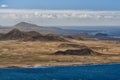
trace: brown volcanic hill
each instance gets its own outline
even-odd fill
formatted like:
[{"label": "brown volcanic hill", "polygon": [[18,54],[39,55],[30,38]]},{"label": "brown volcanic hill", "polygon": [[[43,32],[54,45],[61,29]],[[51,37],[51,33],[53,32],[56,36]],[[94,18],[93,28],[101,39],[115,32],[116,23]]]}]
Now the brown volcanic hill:
[{"label": "brown volcanic hill", "polygon": [[57,55],[92,55],[90,56],[95,55],[103,55],[99,53],[92,50],[92,49],[85,47],[87,48],[84,48],[76,50],[70,50],[62,51],[58,51],[53,54]]},{"label": "brown volcanic hill", "polygon": [[[0,33],[7,33],[13,29],[16,28],[22,31],[28,32],[29,31],[36,31],[40,33],[45,35],[48,34],[53,33],[51,34],[64,35],[74,35],[71,37],[76,38],[74,36],[77,34],[84,34],[79,31],[75,30],[64,29],[56,27],[52,26],[54,27],[50,26],[41,26],[33,23],[25,22],[20,22],[12,26],[2,26],[4,27],[0,26]],[[79,38],[76,39],[81,39],[80,35],[75,36]]]},{"label": "brown volcanic hill", "polygon": [[37,41],[35,40],[44,41],[65,41],[65,39],[64,38],[53,34],[54,35],[43,35],[35,31],[24,32],[19,30],[19,29],[14,28],[14,29],[7,33],[3,35],[2,35],[0,39],[3,40],[21,40],[30,41],[28,40],[33,41]]},{"label": "brown volcanic hill", "polygon": [[52,40],[59,41],[68,41],[64,39],[64,37],[53,34],[48,34],[44,36],[45,38],[52,41]]},{"label": "brown volcanic hill", "polygon": [[23,39],[29,36],[26,34],[26,33],[19,30],[15,28],[14,29],[7,33],[2,36],[1,39],[6,40],[10,40]]},{"label": "brown volcanic hill", "polygon": [[47,34],[51,33],[56,34],[62,33],[66,33],[67,32],[63,30],[63,29],[55,27],[39,26],[40,25],[38,25],[26,22],[22,22],[18,23],[11,28],[16,28],[22,31],[35,31],[39,32],[43,34]]},{"label": "brown volcanic hill", "polygon": [[38,32],[34,31],[30,31],[26,33],[29,35],[32,36],[44,36]]}]

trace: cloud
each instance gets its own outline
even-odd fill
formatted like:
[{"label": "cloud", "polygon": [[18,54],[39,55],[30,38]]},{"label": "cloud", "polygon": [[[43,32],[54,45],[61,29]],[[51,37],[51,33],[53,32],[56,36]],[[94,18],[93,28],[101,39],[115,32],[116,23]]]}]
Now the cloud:
[{"label": "cloud", "polygon": [[[63,10],[59,11],[53,11],[55,10],[51,11],[53,10],[49,11],[51,10],[46,11],[42,10],[4,10],[6,14],[2,14],[1,18],[2,17],[6,17],[17,18],[40,18],[51,19],[49,18],[54,19],[67,19],[71,18],[82,19],[113,19],[117,17],[118,18],[120,18],[120,14],[119,10],[118,12],[114,12],[113,10],[113,12],[107,11],[103,12],[103,11],[98,12],[100,11],[61,11]],[[2,10],[1,12],[3,12]]]},{"label": "cloud", "polygon": [[9,6],[5,4],[1,4],[0,7],[3,8],[7,8]]},{"label": "cloud", "polygon": [[24,21],[35,23],[40,25],[55,26],[66,26],[64,25],[70,26],[74,25],[75,26],[80,26],[85,25],[89,26],[94,25],[111,25],[109,26],[116,25],[120,25],[120,11],[87,11],[71,10],[65,10],[67,11],[63,10],[23,10],[9,9],[5,10],[7,9],[4,9],[0,10],[0,24],[10,24],[12,23],[11,21],[15,22],[15,23],[12,24],[16,24],[16,22],[17,22]]}]

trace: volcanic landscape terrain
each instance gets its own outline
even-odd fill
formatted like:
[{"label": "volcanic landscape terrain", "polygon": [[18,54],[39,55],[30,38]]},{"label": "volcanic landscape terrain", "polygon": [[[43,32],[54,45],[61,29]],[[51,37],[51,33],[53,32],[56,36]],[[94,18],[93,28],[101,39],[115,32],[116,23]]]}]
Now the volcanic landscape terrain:
[{"label": "volcanic landscape terrain", "polygon": [[[64,30],[56,28],[56,33],[53,29],[49,29],[52,30],[48,33],[45,33],[43,30],[40,34],[40,28],[39,31],[35,30],[24,30],[20,29],[23,25],[31,29],[32,28],[30,24],[23,22],[16,25],[17,27],[0,29],[1,33],[0,34],[0,66],[3,67],[7,67],[16,66],[20,67],[33,66],[39,66],[44,65],[42,66],[51,65],[64,65],[83,64],[110,63],[115,63],[120,62],[120,44],[118,44],[116,40],[107,40],[91,39],[87,36],[84,37],[82,33],[82,36],[74,37],[70,35],[71,33],[68,32]],[[61,35],[61,34],[63,32],[67,35]],[[32,26],[36,26],[37,25],[32,25]],[[18,28],[18,25],[19,26],[21,27]],[[57,33],[58,30],[59,34]]]}]

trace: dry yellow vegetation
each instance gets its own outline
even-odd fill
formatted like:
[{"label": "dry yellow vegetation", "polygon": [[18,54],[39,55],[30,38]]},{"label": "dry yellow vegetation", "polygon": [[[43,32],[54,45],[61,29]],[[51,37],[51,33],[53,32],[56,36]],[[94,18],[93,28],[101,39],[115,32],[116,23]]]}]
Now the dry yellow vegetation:
[{"label": "dry yellow vegetation", "polygon": [[[44,65],[64,65],[81,64],[88,64],[103,63],[120,62],[120,44],[115,44],[115,42],[113,41],[85,41],[71,40],[71,42],[53,42],[35,41],[26,41],[28,42],[20,41],[15,41],[10,40],[8,41],[0,41],[0,65],[1,67],[14,66],[34,66],[39,65],[37,66]],[[97,56],[86,56],[68,55],[52,55],[57,51],[63,51],[69,49],[79,49],[75,47],[68,47],[70,46],[63,47],[59,47],[59,45],[63,44],[67,44],[70,43],[80,45],[85,45],[96,51],[107,55]],[[109,55],[107,54],[111,54]]]}]

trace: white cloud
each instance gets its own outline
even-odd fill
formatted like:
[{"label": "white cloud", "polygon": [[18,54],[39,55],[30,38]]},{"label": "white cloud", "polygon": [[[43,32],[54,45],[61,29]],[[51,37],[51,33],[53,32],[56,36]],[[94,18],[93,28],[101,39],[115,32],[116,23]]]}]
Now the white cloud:
[{"label": "white cloud", "polygon": [[0,7],[3,8],[7,8],[9,6],[5,4],[1,4]]},{"label": "white cloud", "polygon": [[108,25],[113,26],[120,25],[120,11],[82,11],[76,10],[78,11],[72,10],[66,10],[68,11],[62,10],[24,10],[6,9],[8,10],[3,9],[1,10],[0,11],[0,22],[1,26],[2,24],[4,25],[9,24],[13,23],[11,24],[16,24],[16,22],[24,21],[29,22],[30,22],[41,25],[46,26],[84,26],[84,25],[86,26],[97,25],[95,26],[100,25],[98,26],[104,25]]}]

